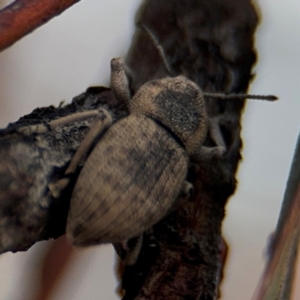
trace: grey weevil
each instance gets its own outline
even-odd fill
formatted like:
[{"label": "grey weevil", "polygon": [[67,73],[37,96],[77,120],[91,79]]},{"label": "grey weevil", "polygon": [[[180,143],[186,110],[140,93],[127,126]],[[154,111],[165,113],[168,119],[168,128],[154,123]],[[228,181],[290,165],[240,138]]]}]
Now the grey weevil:
[{"label": "grey weevil", "polygon": [[201,146],[206,137],[209,126],[202,93],[197,85],[183,76],[150,81],[143,85],[130,101],[128,83],[123,64],[121,59],[112,59],[111,64],[111,86],[118,100],[123,102],[128,108],[130,114],[109,127],[88,157],[75,185],[71,199],[66,231],[68,240],[73,244],[79,246],[84,246],[102,243],[117,243],[140,235],[159,221],[169,212],[180,193],[187,194],[190,186],[186,179],[190,156],[194,159],[209,159],[213,157],[221,157],[225,152],[225,146],[220,132],[211,129],[211,135],[217,146],[210,148]]},{"label": "grey weevil", "polygon": [[[125,69],[121,59],[111,59],[111,87],[117,99],[126,105],[130,114],[109,127],[92,151],[78,177],[71,200],[66,229],[67,239],[76,246],[85,246],[103,243],[118,243],[139,236],[165,217],[172,208],[175,201],[181,193],[188,196],[191,185],[186,180],[190,160],[197,161],[223,157],[226,149],[219,127],[208,119],[202,92],[195,83],[183,76],[153,80],[142,85],[131,100]],[[204,147],[203,143],[208,131],[216,147]],[[86,144],[91,145],[92,134],[88,142],[84,141],[81,148]],[[107,128],[107,123],[102,129]]]},{"label": "grey weevil", "polygon": [[[22,134],[43,133],[49,130],[76,122],[89,122],[90,128],[74,155],[65,172],[65,176],[57,182],[47,184],[53,198],[59,198],[62,191],[69,183],[71,176],[82,162],[100,133],[102,136],[88,157],[77,179],[71,199],[67,221],[66,232],[68,240],[76,246],[85,246],[103,243],[114,243],[117,251],[125,253],[125,263],[133,263],[137,257],[141,244],[142,234],[163,218],[178,205],[175,199],[189,196],[192,186],[186,179],[188,169],[191,161],[208,160],[222,157],[226,151],[218,120],[207,117],[203,95],[218,98],[247,98],[275,100],[274,96],[203,94],[201,90],[195,83],[183,76],[153,80],[142,85],[135,95],[130,99],[129,86],[122,59],[112,59],[111,64],[111,87],[119,103],[127,107],[129,115],[112,124],[112,118],[109,112],[103,109],[79,112],[41,124],[20,127],[18,131]],[[212,147],[202,146],[208,133],[216,146]],[[126,244],[129,239],[138,238],[135,243]],[[129,250],[131,244],[135,248]]]},{"label": "grey weevil", "polygon": [[[186,179],[190,161],[209,160],[222,157],[226,151],[218,120],[207,117],[202,91],[195,83],[183,76],[153,80],[142,85],[131,100],[125,68],[121,59],[112,59],[111,64],[111,87],[118,101],[128,108],[129,115],[112,124],[112,116],[104,109],[79,112],[56,119],[48,123],[22,127],[17,130],[23,134],[42,133],[54,128],[76,122],[89,122],[92,126],[79,146],[65,172],[65,176],[57,182],[47,185],[54,198],[58,198],[62,190],[70,183],[70,175],[74,173],[89,151],[98,136],[103,135],[88,157],[77,179],[71,199],[66,228],[67,239],[76,246],[85,246],[103,243],[113,243],[121,251],[125,250],[127,263],[134,262],[141,246],[141,239],[138,239],[132,250],[128,249],[127,241],[133,238],[138,238],[177,206],[176,198],[188,197],[192,186]],[[211,97],[224,98],[247,98],[275,100],[275,97],[269,96],[206,94]],[[208,133],[216,146],[206,148],[203,143]]]}]

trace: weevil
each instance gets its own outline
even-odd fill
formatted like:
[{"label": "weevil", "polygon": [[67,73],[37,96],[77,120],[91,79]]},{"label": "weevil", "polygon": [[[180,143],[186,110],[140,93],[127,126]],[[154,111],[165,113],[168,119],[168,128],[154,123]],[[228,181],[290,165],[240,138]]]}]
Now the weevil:
[{"label": "weevil", "polygon": [[[103,243],[118,243],[139,236],[167,215],[173,207],[175,201],[180,194],[188,195],[192,186],[186,179],[188,168],[191,161],[208,160],[222,157],[227,150],[218,124],[207,117],[202,91],[195,83],[183,76],[166,78],[150,81],[141,86],[134,96],[130,100],[130,91],[124,65],[121,59],[112,59],[111,64],[111,87],[118,101],[122,102],[128,109],[129,115],[118,121],[108,128],[101,139],[93,149],[80,173],[72,194],[66,229],[67,239],[73,244],[79,246],[85,246]],[[215,147],[206,147],[202,144],[209,133],[215,144]]]},{"label": "weevil", "polygon": [[[186,179],[188,169],[191,161],[208,160],[221,157],[227,152],[218,121],[207,117],[202,91],[195,83],[183,76],[172,77],[149,81],[142,86],[132,98],[124,66],[121,59],[112,59],[111,64],[111,87],[118,101],[128,108],[129,115],[112,124],[112,116],[103,108],[98,111],[79,112],[53,121],[47,124],[40,124],[20,128],[19,131],[24,134],[35,132],[43,133],[51,128],[86,119],[96,119],[72,159],[65,173],[65,177],[57,182],[49,184],[49,191],[57,199],[70,180],[70,174],[74,173],[78,166],[94,143],[97,136],[102,134],[102,138],[98,142],[87,159],[79,175],[72,194],[67,221],[66,233],[69,241],[76,246],[85,246],[103,243],[121,243],[125,251],[129,249],[123,242],[140,236],[163,218],[174,208],[176,199],[181,195],[188,196],[192,186]],[[216,97],[244,98],[250,95],[241,95],[207,94]],[[203,143],[209,133],[215,147],[204,147]],[[140,249],[133,249],[134,257],[129,254],[129,261],[134,262]],[[276,100],[268,96],[256,96],[254,98]],[[140,248],[142,242],[137,240],[135,248]]]},{"label": "weevil", "polygon": [[[179,194],[188,194],[191,184],[186,181],[187,172],[190,158],[197,159],[211,159],[215,157],[221,157],[225,152],[225,145],[220,132],[209,125],[202,93],[197,85],[185,77],[181,76],[150,81],[143,85],[131,99],[125,70],[121,59],[112,59],[111,64],[111,87],[118,100],[128,107],[129,115],[109,127],[92,151],[80,173],[71,198],[66,230],[68,240],[73,244],[79,246],[84,246],[102,243],[116,243],[139,236],[163,218],[171,209]],[[209,148],[202,145],[208,131],[217,146]]]}]

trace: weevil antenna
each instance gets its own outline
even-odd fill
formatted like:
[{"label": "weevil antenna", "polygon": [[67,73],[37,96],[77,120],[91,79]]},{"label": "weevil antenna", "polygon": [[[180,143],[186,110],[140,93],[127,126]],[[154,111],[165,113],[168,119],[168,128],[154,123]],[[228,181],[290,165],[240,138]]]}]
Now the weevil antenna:
[{"label": "weevil antenna", "polygon": [[164,64],[164,66],[168,74],[173,77],[174,76],[175,76],[174,72],[173,72],[171,67],[168,62],[164,51],[158,40],[151,30],[147,27],[141,23],[137,24],[147,33],[150,39],[153,43],[154,45],[157,49],[160,57]]},{"label": "weevil antenna", "polygon": [[[221,99],[252,99],[259,100],[274,101],[278,99],[276,96],[272,95],[258,95],[238,94],[234,94],[214,93],[203,93],[204,96]],[[172,70],[171,66],[169,64],[166,56],[164,51],[157,38],[154,34],[148,27],[141,23],[137,24],[146,32],[156,48],[157,48],[159,55],[164,64],[164,66],[167,72],[171,77],[176,76]]]},{"label": "weevil antenna", "polygon": [[222,99],[246,99],[261,100],[272,101],[276,101],[278,98],[276,96],[272,95],[260,95],[242,94],[233,94],[215,93],[203,93],[204,96],[207,97]]}]

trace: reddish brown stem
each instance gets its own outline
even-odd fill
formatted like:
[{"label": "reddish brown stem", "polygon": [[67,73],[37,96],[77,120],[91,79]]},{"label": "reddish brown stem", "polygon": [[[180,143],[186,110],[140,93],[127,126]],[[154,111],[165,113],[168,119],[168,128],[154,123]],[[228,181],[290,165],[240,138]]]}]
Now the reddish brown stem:
[{"label": "reddish brown stem", "polygon": [[23,37],[48,21],[52,18],[58,15],[74,4],[81,0],[17,0],[0,11],[0,52],[13,44]]}]

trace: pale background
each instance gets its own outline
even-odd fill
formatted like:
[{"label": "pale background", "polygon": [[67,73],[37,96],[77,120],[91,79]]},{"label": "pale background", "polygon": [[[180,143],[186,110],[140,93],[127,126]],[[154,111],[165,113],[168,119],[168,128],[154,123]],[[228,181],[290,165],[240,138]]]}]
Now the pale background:
[{"label": "pale background", "polygon": [[[224,300],[250,300],[263,267],[267,238],[276,225],[277,219],[300,124],[300,79],[300,4],[299,0],[259,0],[259,4],[264,17],[257,34],[257,46],[259,53],[259,61],[255,69],[257,76],[251,87],[251,93],[266,94],[271,93],[281,97],[277,103],[249,102],[244,116],[243,135],[244,143],[243,160],[238,172],[239,187],[227,208],[227,215],[224,227],[224,234],[230,244],[230,254],[226,270],[226,275],[222,290]],[[0,55],[0,127],[5,127],[8,122],[16,121],[19,117],[30,112],[38,106],[58,105],[61,100],[71,101],[72,97],[82,92],[90,85],[108,84],[110,58],[125,55],[130,44],[134,27],[133,19],[140,0],[83,0]],[[75,300],[118,299],[114,292],[116,285],[113,271],[114,255],[110,246],[103,246],[83,251],[72,264],[70,273],[66,280],[60,283],[52,300],[71,299]],[[31,248],[28,252],[15,254],[5,254],[0,257],[0,300],[29,300],[28,292],[36,286],[28,281],[30,266],[37,264],[39,248],[45,247],[46,241]]]}]

